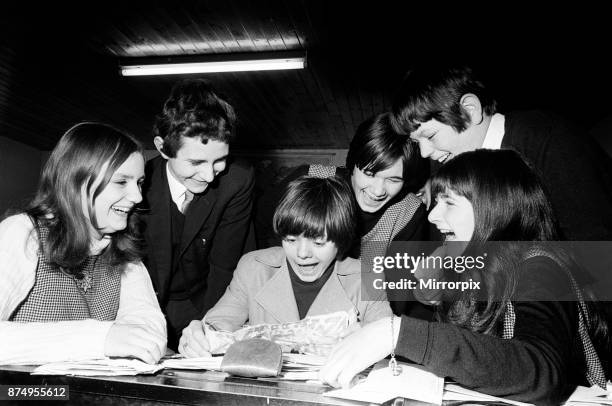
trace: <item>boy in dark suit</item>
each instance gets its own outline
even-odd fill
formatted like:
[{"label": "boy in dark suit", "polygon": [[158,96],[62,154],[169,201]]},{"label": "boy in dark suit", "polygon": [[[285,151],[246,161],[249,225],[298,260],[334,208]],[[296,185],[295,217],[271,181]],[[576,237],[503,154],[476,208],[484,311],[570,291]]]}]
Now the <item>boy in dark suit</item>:
[{"label": "boy in dark suit", "polygon": [[154,125],[154,144],[161,155],[147,162],[144,190],[146,212],[144,216],[147,251],[145,262],[168,322],[168,347],[175,349],[183,328],[193,319],[201,319],[224,293],[239,259],[251,245],[249,232],[251,216],[254,172],[250,165],[239,161],[230,162],[229,145],[234,135],[236,118],[233,107],[218,96],[206,82],[201,80],[186,80],[175,85]]}]

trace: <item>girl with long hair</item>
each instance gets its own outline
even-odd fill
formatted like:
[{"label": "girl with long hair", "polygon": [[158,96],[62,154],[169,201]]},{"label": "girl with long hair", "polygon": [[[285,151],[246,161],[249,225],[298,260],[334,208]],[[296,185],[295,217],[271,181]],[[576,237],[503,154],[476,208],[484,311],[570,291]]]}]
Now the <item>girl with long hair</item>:
[{"label": "girl with long hair", "polygon": [[550,204],[536,175],[516,152],[509,150],[479,150],[460,154],[440,168],[430,181],[436,204],[428,218],[445,237],[445,251],[453,253],[450,258],[486,256],[485,266],[461,272],[457,269],[446,271],[441,279],[445,282],[477,282],[478,289],[452,290],[449,283],[437,298],[439,321],[432,322],[406,317],[381,319],[352,334],[334,349],[320,375],[321,379],[333,385],[348,385],[353,376],[364,368],[388,355],[395,349],[395,354],[422,365],[438,375],[451,378],[460,384],[489,394],[538,403],[553,403],[567,397],[576,385],[605,385],[610,343],[605,321],[585,292],[579,289],[576,281],[581,275],[568,253],[543,242],[559,240]]},{"label": "girl with long hair", "polygon": [[7,218],[0,225],[0,364],[24,363],[37,364],[56,361],[98,358],[109,356],[135,357],[149,363],[156,363],[165,352],[166,328],[148,273],[140,260],[141,247],[133,208],[142,200],[140,186],[144,177],[144,157],[140,144],[129,135],[109,125],[89,122],[75,125],[62,136],[45,165],[36,195],[25,211]]}]

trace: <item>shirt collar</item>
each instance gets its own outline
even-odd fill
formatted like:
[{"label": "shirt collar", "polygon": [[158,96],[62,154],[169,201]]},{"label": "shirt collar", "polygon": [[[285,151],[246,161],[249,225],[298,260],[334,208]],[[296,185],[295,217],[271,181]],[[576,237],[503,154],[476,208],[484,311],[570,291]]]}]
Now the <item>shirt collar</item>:
[{"label": "shirt collar", "polygon": [[166,168],[168,183],[172,200],[180,209],[181,204],[184,199],[184,194],[186,190],[187,190],[185,186],[178,181],[171,172],[167,163],[166,164]]},{"label": "shirt collar", "polygon": [[481,148],[486,149],[491,149],[496,150],[500,149],[504,135],[505,117],[499,113],[495,113],[492,117],[483,142]]}]

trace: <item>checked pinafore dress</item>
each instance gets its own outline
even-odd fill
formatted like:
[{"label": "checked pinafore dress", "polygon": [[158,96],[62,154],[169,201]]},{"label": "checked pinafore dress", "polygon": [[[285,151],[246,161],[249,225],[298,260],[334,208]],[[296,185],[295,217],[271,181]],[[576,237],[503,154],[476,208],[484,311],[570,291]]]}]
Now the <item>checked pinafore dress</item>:
[{"label": "checked pinafore dress", "polygon": [[[121,266],[111,266],[102,255],[89,256],[82,265],[77,276],[70,274],[51,264],[44,252],[39,249],[37,254],[38,260],[34,285],[26,298],[11,316],[10,321],[19,322],[50,322],[74,320],[94,319],[104,321],[115,321],[119,305],[121,282]],[[39,223],[37,227],[38,236],[43,247],[47,242],[48,229]]]}]

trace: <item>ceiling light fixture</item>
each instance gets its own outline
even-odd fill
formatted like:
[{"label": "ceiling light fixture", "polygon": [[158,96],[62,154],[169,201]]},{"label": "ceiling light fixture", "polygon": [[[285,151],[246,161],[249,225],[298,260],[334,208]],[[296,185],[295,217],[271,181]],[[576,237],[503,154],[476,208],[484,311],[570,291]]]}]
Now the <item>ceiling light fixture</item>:
[{"label": "ceiling light fixture", "polygon": [[210,55],[195,57],[177,57],[157,59],[146,58],[132,59],[121,61],[119,68],[121,76],[139,76],[185,74],[254,71],[300,69],[304,69],[306,65],[306,52],[284,52],[282,53],[262,53]]}]

